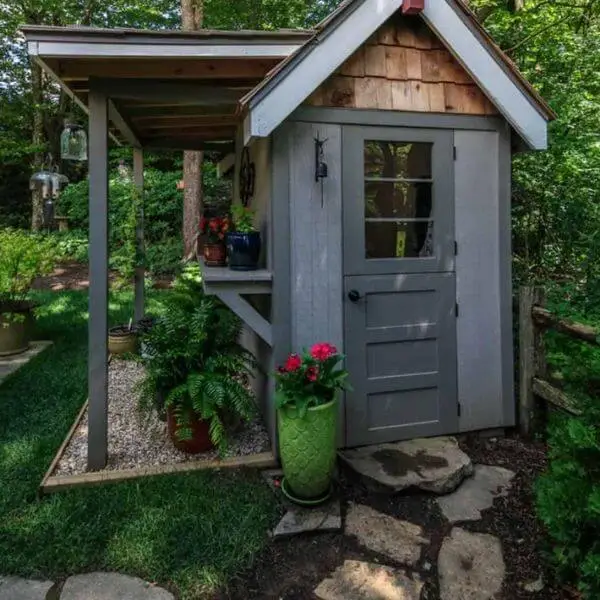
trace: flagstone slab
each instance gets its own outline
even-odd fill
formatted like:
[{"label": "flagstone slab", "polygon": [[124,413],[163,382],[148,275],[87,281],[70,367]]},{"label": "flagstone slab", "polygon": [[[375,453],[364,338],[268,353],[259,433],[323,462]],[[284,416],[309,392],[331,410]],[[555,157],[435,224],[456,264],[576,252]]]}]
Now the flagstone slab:
[{"label": "flagstone slab", "polygon": [[174,600],[174,596],[162,588],[154,586],[139,578],[113,573],[95,572],[71,577],[66,581],[59,600]]},{"label": "flagstone slab", "polygon": [[503,557],[501,544],[497,537],[487,534],[471,533],[459,528],[455,527],[447,538],[443,541],[438,560],[438,573],[440,588],[440,600],[500,600],[502,586],[505,575],[505,565]]},{"label": "flagstone slab", "polygon": [[393,493],[415,487],[432,493],[445,494],[454,491],[465,478],[473,475],[473,466],[470,457],[459,448],[457,440],[452,437],[437,437],[376,445],[340,451],[339,456],[348,466],[361,475],[367,484],[378,489],[384,489]]},{"label": "flagstone slab", "polygon": [[342,530],[341,504],[339,499],[333,499],[322,506],[311,508],[306,508],[295,506],[290,503],[287,504],[287,511],[273,531],[273,538],[285,537],[310,532],[337,532]]},{"label": "flagstone slab", "polygon": [[22,353],[14,355],[0,357],[0,384],[11,375],[16,372],[30,361],[36,356],[51,346],[54,342],[50,341],[34,341],[30,343],[29,349]]},{"label": "flagstone slab", "polygon": [[355,536],[362,545],[371,550],[384,555],[396,562],[411,566],[415,565],[420,560],[422,546],[428,544],[429,540],[423,536],[421,527],[406,521],[400,520],[377,511],[368,506],[351,503],[347,512],[345,530],[346,534]]},{"label": "flagstone slab", "polygon": [[482,511],[492,507],[495,498],[507,495],[515,473],[502,467],[483,465],[476,465],[473,477],[465,481],[454,493],[441,497],[436,500],[445,517],[452,523],[460,521],[475,520],[480,520]]},{"label": "flagstone slab", "polygon": [[0,600],[46,600],[49,591],[55,584],[50,581],[43,581],[24,579],[16,577],[0,577]]},{"label": "flagstone slab", "polygon": [[376,564],[360,561],[348,560],[328,578],[321,582],[314,592],[319,600],[419,600],[423,584],[417,575],[410,577],[402,570]]}]

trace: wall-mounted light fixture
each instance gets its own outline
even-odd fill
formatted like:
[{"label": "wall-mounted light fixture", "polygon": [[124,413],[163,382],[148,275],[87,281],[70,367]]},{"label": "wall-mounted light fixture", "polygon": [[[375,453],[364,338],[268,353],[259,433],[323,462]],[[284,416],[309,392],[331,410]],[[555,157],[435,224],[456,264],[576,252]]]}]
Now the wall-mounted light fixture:
[{"label": "wall-mounted light fixture", "polygon": [[317,133],[317,137],[314,139],[315,143],[315,181],[318,182],[328,177],[328,167],[324,159],[324,146],[328,139],[320,140]]}]

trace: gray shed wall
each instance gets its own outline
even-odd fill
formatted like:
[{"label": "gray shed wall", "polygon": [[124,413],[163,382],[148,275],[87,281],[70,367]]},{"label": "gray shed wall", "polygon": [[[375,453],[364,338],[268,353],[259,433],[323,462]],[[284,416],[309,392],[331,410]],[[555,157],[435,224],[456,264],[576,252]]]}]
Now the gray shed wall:
[{"label": "gray shed wall", "polygon": [[[398,113],[384,115],[388,126],[400,126],[453,129],[458,153],[455,167],[456,237],[459,249],[456,266],[457,296],[461,309],[457,322],[458,348],[458,390],[462,408],[458,431],[477,430],[514,425],[514,414],[510,250],[510,152],[508,126],[498,118],[455,117],[421,114]],[[290,220],[284,227],[277,226],[275,235],[279,236],[289,227],[289,283],[285,284],[284,265],[274,275],[279,278],[280,293],[290,293],[289,329],[281,323],[281,339],[288,339],[290,348],[297,350],[318,340],[329,340],[343,349],[343,279],[341,218],[343,207],[341,188],[341,124],[381,125],[379,111],[324,109],[301,109],[275,133],[276,144],[281,150],[273,177],[278,184],[276,204],[288,204],[289,213],[282,209],[282,215]],[[325,181],[322,207],[320,185],[314,182],[314,138],[318,135],[328,139],[324,154],[331,176]],[[286,243],[280,238],[280,249]]]},{"label": "gray shed wall", "polygon": [[[255,141],[250,148],[250,159],[255,165],[256,173],[255,192],[248,205],[256,211],[255,224],[261,232],[262,245],[261,260],[261,265],[269,268],[270,263],[271,231],[270,223],[271,207],[271,138],[263,138]],[[258,362],[258,366],[252,383],[252,387],[256,395],[262,413],[270,429],[274,426],[274,419],[271,408],[268,375],[272,367],[272,352],[270,347],[255,333],[245,325],[241,337],[241,344],[254,354]],[[270,322],[271,318],[271,296],[262,294],[251,296],[247,298],[259,313]],[[243,137],[239,131],[236,150],[234,177],[234,203],[239,203],[239,175],[242,156],[243,142]]]}]

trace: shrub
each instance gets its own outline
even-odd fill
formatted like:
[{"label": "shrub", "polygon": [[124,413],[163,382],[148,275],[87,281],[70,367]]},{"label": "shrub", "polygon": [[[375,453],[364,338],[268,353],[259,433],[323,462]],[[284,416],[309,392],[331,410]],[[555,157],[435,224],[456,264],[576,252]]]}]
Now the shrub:
[{"label": "shrub", "polygon": [[[151,273],[158,275],[176,273],[180,270],[183,253],[182,232],[182,212],[183,194],[175,188],[182,176],[181,170],[163,171],[148,167],[145,172],[144,214],[145,218],[146,264]],[[122,242],[130,236],[131,220],[131,192],[129,179],[120,177],[116,170],[111,173],[110,183],[109,224],[109,240],[111,256],[111,267],[121,270],[131,261],[131,250]],[[68,185],[61,195],[58,209],[65,216],[69,217],[71,226],[76,230],[87,231],[89,226],[88,209],[88,180]],[[212,163],[206,162],[203,169],[204,203],[220,214],[227,214],[231,196],[231,181],[216,178],[216,168]]]},{"label": "shrub", "polygon": [[10,307],[24,301],[35,278],[50,273],[53,269],[58,255],[53,240],[39,235],[32,234],[22,230],[4,229],[0,231],[0,304],[7,312]]},{"label": "shrub", "polygon": [[573,418],[557,415],[552,419],[549,429],[549,466],[547,472],[539,478],[536,488],[538,515],[545,525],[553,545],[552,558],[559,576],[569,581],[576,581],[585,598],[595,600],[600,597],[600,431],[598,427],[600,420],[600,405],[591,398],[580,400],[583,413],[580,418]]}]

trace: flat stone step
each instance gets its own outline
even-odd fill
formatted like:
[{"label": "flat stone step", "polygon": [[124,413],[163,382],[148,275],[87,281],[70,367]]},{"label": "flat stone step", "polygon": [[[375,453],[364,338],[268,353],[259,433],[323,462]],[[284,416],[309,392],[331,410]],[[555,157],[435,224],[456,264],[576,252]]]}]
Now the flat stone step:
[{"label": "flat stone step", "polygon": [[492,507],[495,498],[507,495],[515,473],[502,467],[483,465],[476,465],[473,477],[464,482],[456,491],[451,494],[441,497],[436,500],[447,520],[452,523],[463,521],[479,520],[483,510]]},{"label": "flat stone step", "polygon": [[361,475],[366,484],[379,491],[384,490],[394,493],[411,488],[416,488],[439,494],[446,494],[455,490],[465,478],[473,475],[473,466],[470,457],[460,449],[454,437],[439,437],[413,440],[394,443],[382,444],[340,451],[339,456],[348,466]]},{"label": "flat stone step", "polygon": [[429,543],[429,539],[423,537],[422,528],[409,522],[401,520],[379,512],[368,506],[360,504],[351,503],[347,512],[345,530],[346,534],[355,536],[362,545],[371,550],[379,553],[398,563],[410,566],[414,566],[420,559],[422,546]]},{"label": "flat stone step", "polygon": [[322,506],[310,508],[304,508],[287,503],[287,511],[273,531],[273,538],[285,537],[312,532],[337,532],[342,530],[341,504],[339,499],[335,498]]},{"label": "flat stone step", "polygon": [[503,558],[501,543],[497,537],[488,534],[470,533],[456,526],[443,542],[438,559],[438,573],[440,588],[440,600],[499,600],[501,590],[505,575],[505,564]]},{"label": "flat stone step", "polygon": [[347,560],[330,577],[322,581],[313,593],[321,600],[419,600],[423,585],[417,575],[411,578],[404,571],[381,565],[361,561]]},{"label": "flat stone step", "polygon": [[54,583],[50,581],[43,581],[24,579],[16,577],[0,577],[0,600],[46,600],[49,591],[53,587]]},{"label": "flat stone step", "polygon": [[174,600],[174,595],[159,587],[153,586],[140,578],[114,573],[95,572],[71,577],[66,581],[59,600]]}]

